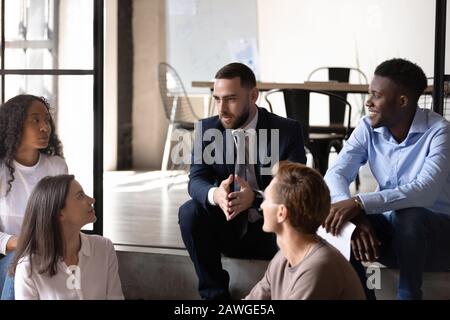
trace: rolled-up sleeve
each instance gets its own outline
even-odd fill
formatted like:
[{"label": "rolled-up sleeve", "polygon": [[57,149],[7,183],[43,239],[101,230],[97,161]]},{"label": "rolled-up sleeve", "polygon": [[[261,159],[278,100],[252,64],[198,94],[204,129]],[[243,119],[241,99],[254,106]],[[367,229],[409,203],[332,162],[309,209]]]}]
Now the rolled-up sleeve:
[{"label": "rolled-up sleeve", "polygon": [[6,250],[7,244],[9,240],[11,237],[12,236],[8,234],[3,232],[0,232],[0,254],[6,255]]},{"label": "rolled-up sleeve", "polygon": [[358,195],[363,203],[366,213],[377,213],[414,207],[430,207],[435,203],[447,180],[450,170],[449,162],[450,160],[450,143],[448,126],[445,126],[436,132],[430,142],[428,155],[426,157],[423,166],[414,180],[409,183],[398,186],[394,188]]},{"label": "rolled-up sleeve", "polygon": [[330,190],[331,202],[333,203],[350,198],[351,196],[349,188],[350,183],[355,179],[360,167],[367,162],[368,152],[368,145],[369,133],[362,120],[355,129],[349,139],[345,143],[335,162],[327,172],[324,178]]}]

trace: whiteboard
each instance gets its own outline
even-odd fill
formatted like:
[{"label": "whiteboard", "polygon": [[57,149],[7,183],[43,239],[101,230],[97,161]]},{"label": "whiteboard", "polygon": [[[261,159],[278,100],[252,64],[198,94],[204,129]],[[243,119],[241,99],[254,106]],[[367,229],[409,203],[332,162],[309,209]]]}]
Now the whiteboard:
[{"label": "whiteboard", "polygon": [[[215,74],[222,66],[233,61],[229,43],[244,39],[253,39],[257,41],[257,0],[174,0],[167,0],[166,4],[167,56],[168,63],[176,69],[189,93],[207,93],[208,89],[191,87],[191,81],[212,80]],[[183,7],[179,7],[180,2],[184,2]]]}]

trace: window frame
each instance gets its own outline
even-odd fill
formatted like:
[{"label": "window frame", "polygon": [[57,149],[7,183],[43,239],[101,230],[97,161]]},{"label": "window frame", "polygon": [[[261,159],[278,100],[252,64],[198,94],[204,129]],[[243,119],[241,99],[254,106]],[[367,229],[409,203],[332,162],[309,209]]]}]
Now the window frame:
[{"label": "window frame", "polygon": [[[5,42],[5,0],[0,0],[1,6],[0,41],[0,69],[1,103],[5,103],[5,75],[52,75],[56,76],[69,75],[93,75],[93,144],[94,148],[93,153],[93,191],[96,201],[95,205],[97,220],[93,225],[93,230],[83,230],[83,232],[103,235],[103,124],[103,101],[104,103],[103,90],[104,85],[103,81],[104,69],[103,71],[104,54],[104,0],[92,0],[93,10],[93,69],[87,69],[5,69],[5,47],[16,47],[13,43],[17,45],[36,42],[43,42],[40,40],[32,41],[22,40]],[[55,17],[55,24],[59,21],[58,17]],[[59,29],[56,25],[54,29]]]}]

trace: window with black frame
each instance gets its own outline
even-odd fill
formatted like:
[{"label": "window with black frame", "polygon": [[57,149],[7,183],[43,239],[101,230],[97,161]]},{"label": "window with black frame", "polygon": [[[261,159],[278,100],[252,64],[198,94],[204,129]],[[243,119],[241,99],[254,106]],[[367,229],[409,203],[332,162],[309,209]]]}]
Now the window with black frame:
[{"label": "window with black frame", "polygon": [[75,175],[87,194],[97,197],[97,209],[98,221],[94,226],[88,225],[84,228],[98,233],[102,232],[101,190],[95,187],[98,182],[94,171],[101,162],[101,155],[96,147],[98,140],[94,132],[101,132],[102,124],[102,82],[103,0],[1,0],[1,86],[1,95],[2,103],[19,94],[27,93],[43,97],[49,101],[59,137],[63,145],[64,154],[70,173]]}]

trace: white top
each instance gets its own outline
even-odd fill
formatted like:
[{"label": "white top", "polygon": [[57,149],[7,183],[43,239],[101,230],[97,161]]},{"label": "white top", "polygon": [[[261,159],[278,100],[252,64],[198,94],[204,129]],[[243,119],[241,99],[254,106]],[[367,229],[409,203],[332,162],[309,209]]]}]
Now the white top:
[{"label": "white top", "polygon": [[15,168],[14,179],[10,192],[6,195],[8,189],[9,171],[4,163],[0,164],[0,253],[5,254],[6,250],[6,245],[9,239],[12,235],[19,236],[23,220],[28,199],[33,189],[36,185],[43,177],[63,174],[67,174],[68,170],[67,165],[64,159],[58,156],[52,156],[40,154],[39,160],[35,165],[30,167],[22,165],[15,161],[13,163]]},{"label": "white top", "polygon": [[17,265],[15,277],[15,298],[18,300],[89,300],[115,300],[124,299],[118,272],[118,264],[117,257],[112,242],[108,239],[104,237],[96,235],[87,235],[80,232],[81,242],[81,248],[78,255],[79,261],[77,266],[67,266],[62,259],[58,264],[58,273],[52,277],[47,274],[39,274],[34,265],[30,278],[30,268],[29,257],[22,258]]}]

